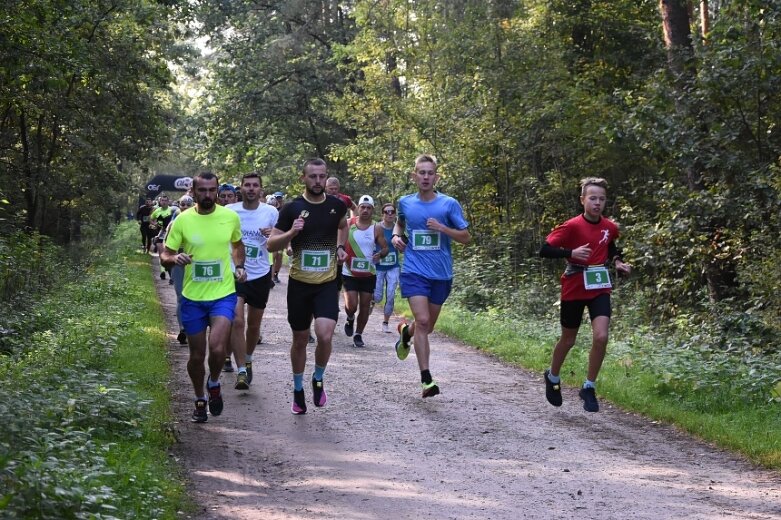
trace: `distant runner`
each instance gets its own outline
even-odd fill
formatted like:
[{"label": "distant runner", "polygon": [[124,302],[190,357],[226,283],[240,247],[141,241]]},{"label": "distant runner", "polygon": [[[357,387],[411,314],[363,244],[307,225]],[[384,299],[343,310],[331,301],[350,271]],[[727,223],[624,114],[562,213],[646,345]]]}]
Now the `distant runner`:
[{"label": "distant runner", "polygon": [[381,302],[385,293],[385,304],[383,310],[382,332],[391,333],[389,322],[394,310],[396,290],[398,286],[400,273],[398,253],[391,243],[393,230],[396,220],[396,209],[392,203],[387,203],[382,206],[382,218],[379,224],[382,230],[389,248],[388,253],[376,266],[376,284],[372,300],[372,306],[376,303]]}]

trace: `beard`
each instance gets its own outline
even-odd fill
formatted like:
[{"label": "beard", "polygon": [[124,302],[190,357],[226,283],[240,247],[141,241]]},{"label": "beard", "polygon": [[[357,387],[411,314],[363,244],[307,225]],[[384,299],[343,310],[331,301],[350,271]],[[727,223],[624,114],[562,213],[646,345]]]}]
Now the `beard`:
[{"label": "beard", "polygon": [[213,208],[216,202],[212,199],[206,198],[199,201],[198,200],[198,205],[202,208],[206,210],[209,210]]},{"label": "beard", "polygon": [[324,192],[323,187],[319,186],[316,186],[312,188],[306,187],[305,189],[308,194],[315,196],[321,196]]}]

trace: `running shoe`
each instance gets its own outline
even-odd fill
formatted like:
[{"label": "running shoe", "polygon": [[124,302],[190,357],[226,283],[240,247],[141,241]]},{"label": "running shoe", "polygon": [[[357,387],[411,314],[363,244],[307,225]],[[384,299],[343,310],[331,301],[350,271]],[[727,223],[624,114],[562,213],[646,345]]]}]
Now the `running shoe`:
[{"label": "running shoe", "polygon": [[354,346],[360,348],[361,348],[365,347],[365,343],[362,339],[362,335],[360,334],[355,334],[354,339],[353,337]]},{"label": "running shoe", "polygon": [[429,384],[422,383],[422,397],[425,398],[432,397],[438,395],[440,392],[438,385],[432,380]]},{"label": "running shoe", "polygon": [[263,342],[263,337],[264,336],[260,335],[256,344],[257,345],[261,345]]},{"label": "running shoe", "polygon": [[224,404],[223,402],[220,385],[216,386],[208,389],[208,402],[209,412],[214,416],[218,416],[222,413]]},{"label": "running shoe", "polygon": [[301,390],[294,390],[294,397],[293,402],[291,406],[291,412],[296,415],[301,415],[306,413],[307,409],[305,401],[305,394],[303,389]]},{"label": "running shoe", "polygon": [[387,322],[383,322],[382,325],[382,332],[387,333],[391,333],[391,331],[389,327],[389,323]]},{"label": "running shoe", "polygon": [[279,278],[278,274],[274,274],[272,280],[275,284],[281,284],[281,282]]},{"label": "running shoe", "polygon": [[314,344],[316,340],[315,337],[310,334],[309,337],[308,343],[310,344]]},{"label": "running shoe", "polygon": [[312,381],[313,397],[313,401],[316,407],[322,407],[326,405],[327,401],[327,395],[324,386],[323,381],[318,381],[313,378]]},{"label": "running shoe", "polygon": [[550,370],[546,369],[544,372],[544,377],[546,385],[546,398],[549,403],[554,406],[558,407],[562,405],[562,397],[560,383],[552,383],[549,379]]},{"label": "running shoe", "polygon": [[406,321],[401,321],[398,326],[397,329],[399,333],[399,339],[395,345],[395,349],[398,359],[404,360],[408,357],[410,350],[410,343],[409,326]]},{"label": "running shoe", "polygon": [[177,341],[182,345],[187,345],[187,336],[184,330],[182,329],[181,328],[177,337]]},{"label": "running shoe", "polygon": [[591,387],[587,388],[581,388],[579,392],[580,398],[584,401],[583,406],[584,410],[588,412],[599,412],[599,406],[598,401],[595,394],[595,388]]},{"label": "running shoe", "polygon": [[232,372],[235,370],[234,369],[232,365],[230,357],[226,357],[225,364],[224,362],[223,372]]},{"label": "running shoe", "polygon": [[249,386],[252,382],[253,378],[252,366],[252,362],[246,362],[245,364],[247,376],[247,383]]},{"label": "running shoe", "polygon": [[234,388],[237,390],[248,390],[249,388],[248,376],[247,372],[238,372],[236,382]]},{"label": "running shoe", "polygon": [[198,423],[202,423],[207,422],[208,418],[207,411],[207,401],[202,399],[195,400],[195,408],[192,415],[192,422]]},{"label": "running shoe", "polygon": [[346,322],[344,326],[345,335],[349,337],[353,336],[354,330],[354,321],[355,317],[353,316],[352,318],[348,316]]},{"label": "running shoe", "polygon": [[166,275],[165,271],[161,271],[160,274],[160,278],[161,280],[165,280],[166,279]]},{"label": "running shoe", "polygon": [[174,282],[172,278],[169,278],[168,284],[170,285],[174,285]]}]

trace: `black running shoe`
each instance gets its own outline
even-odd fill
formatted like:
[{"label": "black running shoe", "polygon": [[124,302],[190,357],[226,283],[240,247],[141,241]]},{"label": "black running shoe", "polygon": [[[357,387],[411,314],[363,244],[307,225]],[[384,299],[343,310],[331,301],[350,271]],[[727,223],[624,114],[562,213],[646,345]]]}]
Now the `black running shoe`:
[{"label": "black running shoe", "polygon": [[353,336],[354,330],[354,321],[355,317],[353,316],[352,318],[348,317],[344,326],[345,335],[349,337]]},{"label": "black running shoe", "polygon": [[187,336],[184,330],[182,330],[184,329],[180,330],[178,335],[177,337],[177,341],[182,345],[187,345]]},{"label": "black running shoe", "polygon": [[160,278],[161,280],[165,280],[166,279],[166,275],[165,271],[161,271],[160,274]]},{"label": "black running shoe", "polygon": [[547,368],[544,373],[544,377],[546,385],[546,398],[551,405],[558,407],[562,405],[562,397],[560,383],[552,383],[548,377],[550,372]]},{"label": "black running shoe", "polygon": [[301,415],[306,413],[307,409],[305,401],[305,394],[303,389],[301,390],[294,390],[294,397],[293,402],[291,406],[291,412],[296,415]]},{"label": "black running shoe", "polygon": [[234,369],[232,365],[230,357],[227,357],[224,364],[223,371],[224,372],[232,372],[235,370]]},{"label": "black running shoe", "polygon": [[583,406],[585,411],[592,412],[599,412],[599,406],[598,401],[595,394],[595,388],[591,387],[587,388],[581,388],[579,392],[580,398],[584,401]]},{"label": "black running shoe", "polygon": [[247,375],[247,383],[248,385],[252,383],[253,377],[252,366],[252,362],[246,362],[245,364]]},{"label": "black running shoe", "polygon": [[365,347],[365,343],[362,339],[362,335],[360,334],[355,334],[354,339],[353,337],[354,346],[360,348],[361,348]]},{"label": "black running shoe", "polygon": [[322,407],[326,405],[327,401],[327,394],[324,388],[323,380],[318,381],[313,378],[312,381],[313,397],[313,401],[316,407]]},{"label": "black running shoe", "polygon": [[219,385],[215,387],[208,388],[208,402],[209,412],[214,416],[218,416],[222,413],[224,405],[221,392],[221,388]]},{"label": "black running shoe", "polygon": [[192,415],[192,422],[198,423],[202,423],[207,422],[208,418],[207,411],[207,401],[202,399],[198,399],[195,403],[195,408]]}]

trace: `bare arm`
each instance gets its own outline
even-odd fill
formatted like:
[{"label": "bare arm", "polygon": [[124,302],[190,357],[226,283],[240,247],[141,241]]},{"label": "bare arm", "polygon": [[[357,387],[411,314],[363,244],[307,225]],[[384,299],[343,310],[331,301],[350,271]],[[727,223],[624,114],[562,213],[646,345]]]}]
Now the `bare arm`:
[{"label": "bare arm", "polygon": [[374,228],[375,232],[375,243],[381,247],[380,251],[374,253],[372,257],[373,263],[377,263],[383,258],[387,256],[389,251],[387,243],[385,239],[385,235],[382,227],[380,224],[376,224]]},{"label": "bare arm", "polygon": [[192,257],[185,253],[178,253],[174,250],[166,246],[160,254],[160,262],[165,267],[172,267],[175,265],[183,266],[192,262]]},{"label": "bare arm", "polygon": [[339,225],[337,237],[337,257],[340,262],[344,262],[347,258],[347,254],[343,247],[338,247],[343,245],[347,242],[349,231],[346,216],[342,218]]},{"label": "bare arm", "polygon": [[396,222],[393,229],[393,235],[391,240],[391,244],[395,247],[398,252],[404,253],[406,246],[406,242],[399,237],[403,236],[406,225],[405,220],[399,217]]},{"label": "bare arm", "polygon": [[459,230],[444,225],[434,218],[429,218],[427,221],[427,227],[432,230],[440,232],[446,235],[457,242],[466,245],[471,242],[471,235],[467,228]]},{"label": "bare arm", "polygon": [[269,252],[274,252],[283,250],[288,244],[304,227],[304,219],[300,217],[293,221],[293,225],[288,231],[284,232],[275,227],[272,231],[267,243],[267,248]]},{"label": "bare arm", "polygon": [[232,257],[235,267],[236,265],[235,272],[236,279],[240,282],[246,281],[246,272],[244,267],[243,267],[246,260],[245,253],[245,247],[242,240],[237,241],[232,243]]}]

